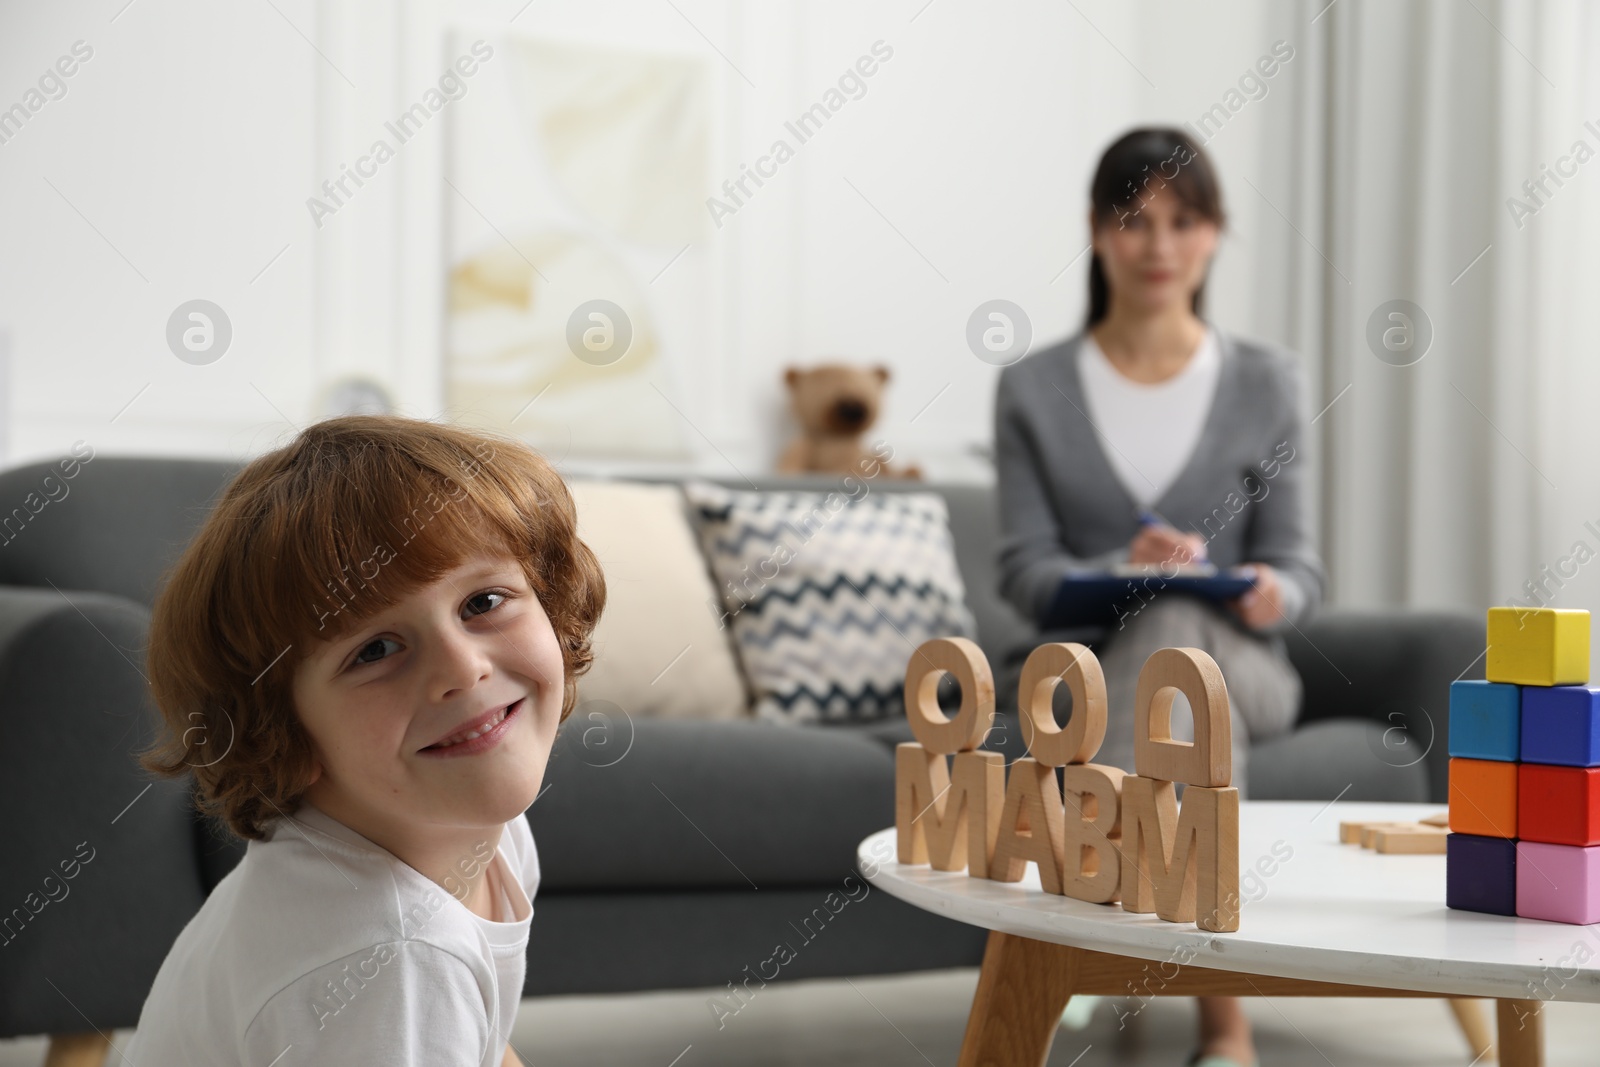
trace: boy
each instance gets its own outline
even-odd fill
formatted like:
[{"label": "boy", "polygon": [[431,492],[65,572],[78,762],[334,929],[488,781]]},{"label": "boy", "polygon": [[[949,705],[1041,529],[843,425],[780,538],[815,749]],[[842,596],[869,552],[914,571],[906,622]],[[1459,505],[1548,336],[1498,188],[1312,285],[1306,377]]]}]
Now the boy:
[{"label": "boy", "polygon": [[526,945],[541,870],[524,811],[536,800],[556,731],[576,702],[576,679],[592,661],[590,638],[606,597],[597,559],[577,537],[572,495],[549,463],[522,444],[437,424],[391,416],[349,416],[321,422],[239,472],[168,576],[152,612],[148,673],[166,735],[140,762],[162,776],[193,774],[200,806],[248,841],[245,857],[218,885],[172,946],[150,991],[126,1057],[132,1063],[292,1067],[313,1064],[490,1067],[522,1064],[508,1042],[523,987]]}]

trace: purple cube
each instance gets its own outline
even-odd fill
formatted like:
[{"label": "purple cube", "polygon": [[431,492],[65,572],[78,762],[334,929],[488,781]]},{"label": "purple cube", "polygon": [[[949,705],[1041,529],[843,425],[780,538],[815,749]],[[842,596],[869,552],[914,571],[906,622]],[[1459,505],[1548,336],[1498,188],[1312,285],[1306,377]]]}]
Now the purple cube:
[{"label": "purple cube", "polygon": [[1520,761],[1583,767],[1600,766],[1600,689],[1583,686],[1524,686],[1521,693]]},{"label": "purple cube", "polygon": [[1517,865],[1517,841],[1513,839],[1453,833],[1447,835],[1446,905],[1450,908],[1506,915],[1516,915]]}]

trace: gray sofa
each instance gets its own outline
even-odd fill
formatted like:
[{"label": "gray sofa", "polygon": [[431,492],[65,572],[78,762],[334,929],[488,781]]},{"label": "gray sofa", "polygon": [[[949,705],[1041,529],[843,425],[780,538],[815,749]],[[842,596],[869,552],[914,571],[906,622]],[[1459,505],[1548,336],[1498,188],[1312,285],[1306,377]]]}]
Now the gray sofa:
[{"label": "gray sofa", "polygon": [[[241,844],[195,817],[184,782],[151,782],[130,758],[155,728],[141,673],[149,606],[159,580],[237,465],[220,461],[101,457],[42,492],[53,464],[30,464],[1,475],[0,512],[0,779],[5,821],[0,893],[0,1036],[84,1033],[134,1025],[149,986],[172,940],[242,853]],[[979,963],[984,932],[923,913],[874,890],[831,915],[823,898],[851,887],[856,843],[893,821],[893,745],[911,736],[903,723],[789,728],[754,722],[632,721],[622,760],[595,759],[579,714],[559,734],[544,793],[528,812],[545,870],[529,947],[526,995],[591,993],[740,983],[785,940],[796,950],[777,980],[908,971]],[[1445,800],[1447,683],[1480,666],[1485,634],[1481,616],[1329,613],[1290,638],[1291,658],[1307,684],[1299,728],[1252,752],[1252,798]],[[882,481],[874,491],[931,489],[944,494],[981,644],[998,672],[1007,650],[1032,632],[997,596],[993,553],[997,525],[992,488]],[[760,487],[836,487],[830,478],[768,479]],[[1020,754],[1014,718],[996,737],[1009,759]]]}]

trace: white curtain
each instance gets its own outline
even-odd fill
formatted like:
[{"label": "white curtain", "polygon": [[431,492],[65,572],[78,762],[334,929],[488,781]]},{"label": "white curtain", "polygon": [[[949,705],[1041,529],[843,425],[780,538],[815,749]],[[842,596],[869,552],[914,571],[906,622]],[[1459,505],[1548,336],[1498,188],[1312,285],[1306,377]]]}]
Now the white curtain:
[{"label": "white curtain", "polygon": [[[1525,582],[1543,579],[1549,604],[1600,609],[1600,557],[1585,566],[1577,542],[1600,553],[1600,221],[1600,4],[1430,0],[1418,3],[1309,0],[1274,16],[1304,58],[1293,107],[1274,109],[1261,158],[1259,191],[1282,216],[1253,235],[1260,261],[1284,268],[1261,272],[1263,329],[1305,357],[1317,472],[1318,529],[1330,576],[1330,602],[1347,606],[1457,607],[1473,611],[1526,598]],[[1394,298],[1415,302],[1431,320],[1433,340],[1424,358],[1407,366],[1379,360],[1367,343],[1368,316]],[[1515,220],[1506,202],[1513,196],[1537,211]],[[1543,178],[1547,192],[1531,200],[1522,183]],[[1595,155],[1580,164],[1572,153],[1579,140]],[[1568,173],[1559,187],[1540,165]]]}]

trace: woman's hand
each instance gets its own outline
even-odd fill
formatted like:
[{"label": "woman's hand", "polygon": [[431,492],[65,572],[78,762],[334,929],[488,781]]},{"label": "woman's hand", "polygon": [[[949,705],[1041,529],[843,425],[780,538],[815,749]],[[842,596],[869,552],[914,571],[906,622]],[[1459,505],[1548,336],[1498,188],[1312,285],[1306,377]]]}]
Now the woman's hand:
[{"label": "woman's hand", "polygon": [[1274,568],[1262,563],[1249,564],[1255,572],[1254,589],[1231,601],[1228,605],[1245,625],[1253,629],[1263,629],[1282,619],[1282,587]]},{"label": "woman's hand", "polygon": [[1128,562],[1134,564],[1151,564],[1164,565],[1174,563],[1180,566],[1190,564],[1205,558],[1206,539],[1200,534],[1186,534],[1170,526],[1157,523],[1152,523],[1142,527],[1129,546]]}]

